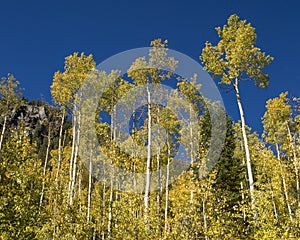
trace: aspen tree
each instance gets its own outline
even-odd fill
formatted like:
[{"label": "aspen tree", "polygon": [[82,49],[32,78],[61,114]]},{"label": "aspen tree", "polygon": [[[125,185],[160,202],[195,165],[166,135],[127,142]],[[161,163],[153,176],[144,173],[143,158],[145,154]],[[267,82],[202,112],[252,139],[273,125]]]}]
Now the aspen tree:
[{"label": "aspen tree", "polygon": [[239,20],[238,16],[234,14],[229,17],[227,24],[222,27],[217,27],[216,30],[220,39],[216,46],[211,45],[208,41],[202,51],[202,54],[200,58],[204,65],[204,69],[213,74],[213,77],[217,77],[221,78],[220,83],[231,86],[235,92],[236,97],[241,119],[243,139],[246,158],[246,162],[249,184],[252,210],[255,206],[255,199],[253,173],[251,165],[251,161],[246,130],[246,123],[240,90],[240,83],[245,80],[253,80],[256,86],[260,88],[264,88],[268,86],[269,80],[269,75],[264,72],[264,68],[270,64],[273,58],[261,51],[261,49],[255,46],[257,37],[255,30],[246,20]]},{"label": "aspen tree", "polygon": [[51,86],[51,93],[53,97],[54,102],[65,107],[70,111],[73,118],[72,139],[72,151],[70,159],[70,169],[69,176],[70,174],[69,189],[69,196],[70,204],[73,203],[76,179],[76,172],[78,153],[80,138],[80,127],[81,119],[80,112],[78,108],[78,102],[81,96],[80,88],[82,83],[86,78],[91,70],[95,69],[95,62],[92,55],[86,56],[83,52],[79,55],[76,51],[75,53],[65,58],[64,72],[58,71],[54,73],[53,82]]}]

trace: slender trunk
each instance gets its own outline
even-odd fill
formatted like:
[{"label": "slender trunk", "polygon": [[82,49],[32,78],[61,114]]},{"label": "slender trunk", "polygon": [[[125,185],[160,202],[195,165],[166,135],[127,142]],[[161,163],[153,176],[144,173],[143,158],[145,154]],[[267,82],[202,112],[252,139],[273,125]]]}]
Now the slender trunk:
[{"label": "slender trunk", "polygon": [[76,140],[74,156],[73,163],[73,169],[71,185],[71,194],[70,203],[73,204],[73,200],[74,200],[76,194],[75,193],[76,175],[77,175],[76,171],[77,167],[78,154],[80,141],[80,116],[80,112],[78,112],[77,129],[76,135]]},{"label": "slender trunk", "polygon": [[92,179],[92,148],[91,150],[89,162],[89,176],[88,193],[88,199],[87,216],[87,222],[91,221],[90,220],[91,204],[91,195]]},{"label": "slender trunk", "polygon": [[[132,165],[133,175],[133,181],[134,193],[137,193],[137,189],[136,172],[136,165],[135,163],[136,153],[134,140],[133,138],[132,147],[131,145],[132,149],[132,155],[134,160]],[[135,132],[136,130],[136,114],[134,110],[133,115],[133,124],[132,128]],[[134,138],[134,134],[133,137]]]},{"label": "slender trunk", "polygon": [[[242,200],[244,203],[245,198],[244,191],[243,182],[241,181],[240,183],[242,195]],[[246,220],[246,214],[244,206],[243,208],[243,217],[244,223]]]},{"label": "slender trunk", "polygon": [[[244,112],[241,101],[238,85],[238,80],[236,80],[235,86],[234,84],[236,94],[238,107],[239,109],[242,126],[242,132],[244,145],[246,158],[246,163],[248,176],[250,193],[251,205],[251,209],[254,210],[255,208],[255,202],[254,185],[252,169],[251,164],[250,153],[249,149],[247,136],[246,131],[246,126]],[[255,212],[254,217],[256,217],[256,213]]]},{"label": "slender trunk", "polygon": [[208,240],[207,233],[208,230],[207,221],[206,211],[205,198],[206,197],[202,196],[202,211],[203,209],[202,213],[203,215],[204,231],[204,236],[205,240]]},{"label": "slender trunk", "polygon": [[106,193],[106,185],[105,181],[103,187],[102,202],[102,208],[100,222],[100,227],[101,231],[102,239],[105,239],[105,233],[103,225],[104,226],[105,207]]},{"label": "slender trunk", "polygon": [[136,172],[136,166],[134,161],[133,164],[133,182],[134,192],[136,195],[137,191],[137,187]]},{"label": "slender trunk", "polygon": [[[78,191],[79,207],[79,211],[83,210],[82,209],[82,196],[81,198],[82,190],[82,167],[81,163],[78,167],[78,170],[76,176],[77,174],[76,181],[78,178]],[[74,187],[74,197],[75,199],[76,191],[76,184]]]},{"label": "slender trunk", "polygon": [[278,221],[278,214],[277,212],[276,205],[274,197],[273,187],[271,182],[269,178],[268,177],[268,182],[270,186],[271,195],[272,203],[274,214],[276,221]]},{"label": "slender trunk", "polygon": [[147,82],[147,94],[148,102],[147,106],[148,114],[148,135],[147,152],[147,156],[146,175],[145,193],[144,197],[145,217],[146,222],[148,221],[149,201],[150,190],[151,176],[151,133],[152,127],[151,123],[152,119],[151,112],[151,95],[149,86],[149,82]]},{"label": "slender trunk", "polygon": [[297,198],[297,202],[299,208],[300,206],[300,190],[299,173],[298,164],[298,160],[294,143],[290,129],[289,125],[287,123],[287,127],[290,140],[292,150],[293,154],[293,163],[295,172],[296,180],[296,186]]},{"label": "slender trunk", "polygon": [[4,119],[3,125],[0,138],[0,152],[1,150],[3,141],[5,130],[6,130],[7,116],[5,116]]},{"label": "slender trunk", "polygon": [[[161,223],[161,213],[160,215],[161,209],[162,189],[161,176],[162,172],[161,171],[161,164],[160,153],[161,151],[159,143],[158,142],[157,151],[157,183],[158,187],[157,198],[157,212],[159,231],[159,236],[163,235],[162,234]],[[157,122],[158,126],[160,123],[159,118],[160,110],[158,107]],[[160,132],[159,127],[158,127],[158,129],[157,136],[160,137]]]},{"label": "slender trunk", "polygon": [[[132,166],[133,176],[133,182],[134,192],[137,196],[137,187],[136,172],[136,165],[134,161]],[[133,212],[133,217],[134,219],[138,219],[138,211],[140,210],[136,209]]]},{"label": "slender trunk", "polygon": [[58,194],[59,180],[59,174],[62,157],[62,138],[63,128],[65,116],[65,112],[63,109],[62,116],[60,127],[59,135],[58,150],[58,159],[56,176],[55,183],[56,181],[55,191],[55,195],[53,211],[53,239],[55,239],[56,233],[56,211]]},{"label": "slender trunk", "polygon": [[170,147],[168,147],[168,151],[167,166],[166,184],[165,189],[166,187],[165,192],[165,217],[164,221],[165,219],[164,230],[165,234],[167,233],[168,229],[168,212],[169,196],[169,172],[170,168],[169,170],[170,164]]},{"label": "slender trunk", "polygon": [[194,157],[194,146],[193,137],[194,139],[193,134],[193,128],[191,119],[192,117],[192,105],[190,102],[189,108],[190,122],[189,120],[190,136],[190,152],[191,162],[191,166],[193,166],[195,162]]},{"label": "slender trunk", "polygon": [[113,183],[111,179],[110,193],[109,202],[109,209],[108,224],[108,239],[111,239],[112,237],[112,224],[113,214],[112,212],[113,208],[112,210],[113,196]]},{"label": "slender trunk", "polygon": [[[244,203],[245,198],[244,189],[243,181],[240,182],[240,183],[242,195],[242,200]],[[246,212],[244,206],[243,208],[243,219],[245,223],[246,220]],[[242,152],[244,148],[243,145],[242,141],[240,141],[240,148]],[[245,159],[243,155],[242,160],[243,167],[245,164]],[[248,173],[244,172],[244,177],[246,181],[247,179],[247,174]]]},{"label": "slender trunk", "polygon": [[39,209],[39,215],[41,211],[41,208],[43,200],[45,187],[46,176],[46,172],[48,161],[50,147],[51,139],[51,127],[50,122],[48,128],[47,145],[46,154],[44,163],[43,174],[42,189],[40,198]]},{"label": "slender trunk", "polygon": [[[60,166],[62,158],[62,138],[63,128],[65,116],[65,112],[63,111],[61,123],[59,135],[59,140],[58,145],[59,143],[58,150],[58,170],[61,168],[60,167]],[[58,186],[58,184],[59,170],[58,172],[57,170],[56,182]]]},{"label": "slender trunk", "polygon": [[72,204],[73,200],[72,188],[73,174],[73,164],[75,148],[76,138],[76,124],[77,120],[76,115],[76,106],[74,106],[73,113],[73,119],[72,136],[72,144],[71,153],[69,169],[69,182],[68,193],[70,204]]},{"label": "slender trunk", "polygon": [[194,190],[191,190],[190,195],[190,201],[191,207],[194,203]]},{"label": "slender trunk", "polygon": [[[189,123],[190,141],[190,154],[192,171],[192,175],[194,175],[194,168],[193,168],[195,164],[194,153],[194,146],[193,137],[194,139],[193,132],[193,128],[191,118],[192,120],[192,105],[190,102],[189,107],[189,111],[190,119]],[[192,207],[194,203],[194,181],[192,178],[192,181],[190,193],[190,203]]]},{"label": "slender trunk", "polygon": [[[113,191],[115,192],[115,201],[120,202],[122,201],[122,195],[118,193],[122,192],[121,191],[121,183],[119,182],[118,181],[116,185],[117,187],[117,191]],[[112,221],[114,228],[112,229],[119,229],[118,225],[118,221]]]},{"label": "slender trunk", "polygon": [[161,223],[161,204],[162,194],[161,177],[161,171],[160,164],[161,166],[160,159],[160,147],[158,147],[157,158],[157,172],[158,170],[157,177],[158,188],[157,197],[157,214],[158,220],[159,232],[159,236],[163,235],[162,234]]},{"label": "slender trunk", "polygon": [[[114,172],[111,172],[110,181],[110,189],[109,206],[108,225],[108,239],[111,239],[112,237],[112,231],[113,213],[113,208],[112,210],[113,204],[113,190],[114,186],[113,177]],[[116,122],[115,115],[116,111],[115,110],[115,106],[112,106],[111,121],[111,165],[115,164],[114,163],[115,155],[115,148],[113,143],[116,138],[116,133],[115,120]],[[112,171],[113,171],[113,169],[109,170]]]},{"label": "slender trunk", "polygon": [[280,167],[281,176],[282,180],[283,187],[285,199],[286,199],[286,203],[289,215],[289,217],[291,221],[293,220],[292,215],[292,213],[291,208],[289,203],[289,199],[286,183],[285,177],[282,166],[281,161],[279,147],[277,143],[274,145],[276,145],[277,157]]},{"label": "slender trunk", "polygon": [[[62,150],[64,148],[66,140],[67,135],[68,135],[67,131],[66,129],[63,135],[63,140],[61,144]],[[61,157],[61,156],[60,155],[60,157]]]}]

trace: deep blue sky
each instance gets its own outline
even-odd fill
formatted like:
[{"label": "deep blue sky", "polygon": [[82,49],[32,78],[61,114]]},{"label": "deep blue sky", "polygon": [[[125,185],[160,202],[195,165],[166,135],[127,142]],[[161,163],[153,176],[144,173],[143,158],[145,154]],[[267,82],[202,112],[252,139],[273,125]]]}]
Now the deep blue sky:
[{"label": "deep blue sky", "polygon": [[[244,83],[241,92],[246,114],[247,124],[261,133],[262,128],[260,120],[265,110],[265,103],[267,99],[277,96],[282,91],[289,91],[291,96],[300,96],[299,58],[300,54],[300,2],[296,0],[275,1],[271,0],[231,0],[159,1],[155,0],[147,1],[92,1],[88,0],[82,1],[61,0],[57,1],[21,1],[12,0],[0,2],[0,77],[5,76],[9,73],[13,73],[25,89],[24,95],[30,99],[44,99],[51,102],[50,89],[53,73],[58,70],[63,68],[64,58],[75,51],[83,51],[87,54],[92,53],[97,63],[119,52],[134,48],[148,46],[151,39],[160,37],[169,40],[169,47],[186,54],[198,61],[202,49],[206,40],[217,43],[217,35],[214,29],[217,26],[223,26],[231,14],[236,13],[243,19],[247,19],[257,30],[258,39],[257,44],[260,48],[275,57],[275,61],[267,68],[270,75],[270,85],[267,90],[254,88],[252,81]],[[233,93],[221,92],[228,112],[235,120],[239,119],[237,108]]]}]

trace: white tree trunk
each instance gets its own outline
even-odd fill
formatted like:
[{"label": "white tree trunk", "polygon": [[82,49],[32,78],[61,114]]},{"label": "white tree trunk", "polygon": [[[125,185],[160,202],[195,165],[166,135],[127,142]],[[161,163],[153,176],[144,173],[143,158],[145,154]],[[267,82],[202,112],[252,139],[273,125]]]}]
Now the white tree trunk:
[{"label": "white tree trunk", "polygon": [[145,217],[146,222],[148,220],[149,200],[150,191],[151,175],[151,133],[152,127],[151,123],[152,119],[151,112],[151,95],[149,87],[149,83],[147,83],[147,92],[148,102],[147,106],[148,110],[148,135],[147,152],[147,156],[146,175],[145,193],[144,197]]},{"label": "white tree trunk", "polygon": [[61,122],[60,126],[58,148],[58,159],[56,176],[55,183],[56,181],[55,192],[54,206],[53,209],[53,239],[55,239],[56,233],[56,210],[58,194],[59,180],[59,174],[62,157],[62,138],[63,128],[65,116],[65,111],[63,110]]},{"label": "white tree trunk", "polygon": [[[77,175],[76,170],[78,157],[79,151],[80,140],[81,124],[81,115],[79,111],[78,116],[78,120],[77,135],[76,139],[77,139],[76,141],[75,150],[73,166],[73,189],[75,189],[76,177]],[[74,196],[75,198],[75,195]]]},{"label": "white tree trunk", "polygon": [[[160,156],[161,150],[159,143],[161,141],[160,138],[158,143],[157,150],[157,185],[158,189],[157,194],[157,213],[159,230],[159,234],[160,238],[162,234],[161,223],[161,213],[160,215],[161,209],[162,192],[162,188],[161,175],[162,175],[161,168],[161,160]],[[158,107],[158,109],[157,123],[159,127],[159,123],[160,125],[159,117],[160,111]],[[159,139],[160,137],[160,129],[158,126],[158,130],[157,135]]]},{"label": "white tree trunk", "polygon": [[[110,189],[109,206],[108,225],[108,239],[111,239],[112,237],[112,231],[113,213],[113,191],[114,185],[113,178],[114,174],[115,173],[111,172],[110,181]],[[115,124],[116,120],[116,116],[115,106],[110,106],[112,107],[111,120],[111,165],[115,164],[114,163],[115,157],[115,151],[114,142],[116,138],[116,128]],[[112,171],[113,171],[113,169],[109,170]]]},{"label": "white tree trunk", "polygon": [[[241,180],[240,184],[242,193],[242,201],[244,202],[245,197],[244,192],[243,182]],[[243,217],[244,223],[246,220],[246,214],[244,206],[243,208]]]},{"label": "white tree trunk", "polygon": [[91,204],[91,196],[92,180],[92,149],[91,152],[89,162],[89,177],[88,194],[88,199],[87,216],[87,222],[91,221],[90,220]]},{"label": "white tree trunk", "polygon": [[102,202],[102,209],[101,211],[100,226],[102,239],[105,239],[105,234],[104,227],[103,227],[105,223],[104,219],[105,213],[105,208],[106,202],[105,204],[106,196],[106,184],[105,181],[103,187]]},{"label": "white tree trunk", "polygon": [[278,215],[275,201],[274,196],[273,187],[271,182],[269,178],[268,177],[268,182],[270,186],[271,196],[273,209],[274,213],[274,218],[275,216],[276,221],[278,221]]},{"label": "white tree trunk", "polygon": [[291,207],[290,206],[288,193],[286,184],[285,175],[284,175],[282,166],[281,161],[279,147],[277,143],[276,144],[277,158],[279,162],[281,175],[283,187],[285,199],[286,199],[286,204],[288,209],[289,215],[289,217],[291,221],[293,220],[292,215]]},{"label": "white tree trunk", "polygon": [[191,162],[191,166],[193,166],[195,162],[194,157],[194,145],[193,138],[194,140],[193,132],[193,128],[191,119],[192,117],[192,105],[190,102],[189,108],[190,122],[189,120],[190,136],[190,152]]},{"label": "white tree trunk", "polygon": [[[79,165],[78,168],[76,180],[78,179],[78,194],[79,204],[78,202],[79,206],[79,211],[83,210],[82,209],[82,200],[81,196],[82,192],[82,165]],[[74,195],[75,197],[76,190],[76,186],[75,184],[74,188],[75,192]]]},{"label": "white tree trunk", "polygon": [[294,140],[293,140],[289,125],[287,123],[288,135],[289,133],[290,142],[293,154],[293,162],[295,173],[296,179],[296,183],[297,199],[297,204],[299,208],[300,206],[300,190],[299,173],[298,164],[298,160],[294,143]]},{"label": "white tree trunk", "polygon": [[202,208],[203,212],[202,210],[203,215],[204,231],[204,236],[205,240],[208,240],[207,233],[208,229],[207,220],[206,211],[205,198],[206,197],[202,196]]},{"label": "white tree trunk", "polygon": [[108,239],[111,239],[112,237],[112,221],[113,217],[112,214],[113,214],[112,212],[113,208],[112,210],[113,196],[113,187],[111,182],[110,192],[109,203],[109,209],[108,224]]},{"label": "white tree trunk", "polygon": [[78,153],[79,149],[80,139],[80,124],[81,119],[80,112],[78,112],[77,128],[76,135],[75,151],[74,153],[73,166],[72,170],[73,170],[72,174],[71,189],[71,193],[70,204],[73,204],[73,200],[74,200],[76,194],[75,191],[76,178],[77,172],[76,173],[77,165]]},{"label": "white tree trunk", "polygon": [[46,177],[46,172],[48,160],[50,147],[51,139],[51,131],[50,122],[49,124],[48,131],[47,142],[47,146],[45,159],[44,163],[43,174],[42,189],[40,198],[39,209],[39,213],[40,215],[42,203],[43,201],[45,185]]},{"label": "white tree trunk", "polygon": [[[136,166],[134,160],[132,165],[133,177],[133,181],[134,193],[137,193],[137,188],[136,173]],[[134,140],[132,143],[132,155],[135,160],[136,157],[136,150],[134,144],[135,146]],[[136,115],[134,111],[133,114],[133,124],[132,129],[135,129],[136,127],[135,123],[136,119]]]},{"label": "white tree trunk", "polygon": [[73,200],[72,188],[73,174],[73,168],[74,154],[75,150],[76,136],[76,124],[77,120],[76,115],[76,106],[74,106],[73,111],[73,119],[72,136],[72,144],[71,153],[69,169],[69,182],[68,193],[70,204],[72,204]]},{"label": "white tree trunk", "polygon": [[5,116],[4,119],[3,125],[0,138],[0,152],[1,150],[3,141],[5,130],[6,130],[7,116]]},{"label": "white tree trunk", "polygon": [[[246,126],[244,113],[242,105],[239,91],[238,86],[238,80],[236,80],[236,84],[234,85],[236,94],[239,111],[242,125],[242,132],[244,144],[246,158],[246,162],[248,177],[250,193],[251,205],[252,210],[256,209],[255,208],[255,200],[254,185],[252,169],[251,164],[250,153],[249,149],[247,136],[246,131]],[[256,218],[256,213],[255,216]]]},{"label": "white tree trunk", "polygon": [[164,230],[165,234],[167,233],[168,229],[168,212],[169,196],[169,172],[170,168],[169,170],[170,164],[170,147],[168,147],[168,151],[167,166],[167,170],[165,190],[165,214],[164,218],[165,216],[164,222],[165,222],[164,226]]}]

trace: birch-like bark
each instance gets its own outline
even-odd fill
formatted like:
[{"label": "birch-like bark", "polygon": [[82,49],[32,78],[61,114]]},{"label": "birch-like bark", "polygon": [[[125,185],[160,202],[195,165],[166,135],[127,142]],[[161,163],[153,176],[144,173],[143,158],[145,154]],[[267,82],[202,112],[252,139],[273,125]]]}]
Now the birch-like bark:
[{"label": "birch-like bark", "polygon": [[299,173],[298,164],[298,160],[294,143],[290,129],[290,128],[287,122],[287,128],[289,136],[291,146],[293,154],[293,162],[294,168],[296,179],[296,184],[297,200],[297,204],[299,208],[300,206],[300,190]]},{"label": "birch-like bark", "polygon": [[[137,189],[136,172],[136,165],[134,161],[133,161],[132,165],[133,175],[133,181],[134,193],[137,193]],[[132,128],[135,132],[136,128],[136,114],[134,110],[133,115],[133,124]],[[136,157],[136,153],[135,144],[133,140],[132,145],[132,155],[135,160]]]},{"label": "birch-like bark", "polygon": [[152,119],[151,106],[151,95],[150,91],[149,82],[147,82],[147,97],[148,101],[147,105],[148,115],[148,135],[147,152],[147,156],[146,175],[145,193],[144,198],[144,204],[145,210],[144,208],[145,214],[145,219],[146,223],[148,221],[149,201],[150,190],[151,176],[151,135],[152,127],[151,123]]},{"label": "birch-like bark", "polygon": [[6,128],[7,118],[6,114],[4,117],[3,127],[2,128],[0,139],[0,151],[1,151],[3,140]]},{"label": "birch-like bark", "polygon": [[[244,189],[243,181],[240,182],[240,183],[242,195],[242,200],[244,203],[245,198]],[[243,219],[245,223],[246,220],[246,212],[244,206],[243,208]],[[241,140],[240,143],[241,150],[243,150],[243,144]],[[242,163],[243,165],[245,164],[245,160],[243,155],[242,159]],[[247,179],[247,174],[245,171],[244,174],[245,179]]]},{"label": "birch-like bark", "polygon": [[276,219],[277,222],[278,220],[278,215],[276,205],[274,196],[273,187],[271,182],[269,178],[267,178],[268,180],[268,182],[270,186],[271,195],[273,210],[275,219]]},{"label": "birch-like bark", "polygon": [[[161,141],[160,138],[160,129],[158,126],[158,131],[157,133],[159,140],[157,148],[157,185],[158,189],[157,196],[157,212],[159,231],[159,236],[163,235],[162,234],[161,223],[161,213],[160,215],[161,209],[162,189],[161,176],[162,175],[161,168],[161,162],[160,155],[161,151],[159,143]],[[159,117],[160,111],[158,107],[158,109],[157,123],[159,127],[159,123],[160,125]]]},{"label": "birch-like bark", "polygon": [[[82,209],[82,196],[81,198],[82,190],[82,165],[79,165],[78,168],[76,180],[76,182],[78,178],[78,195],[79,203],[78,201],[79,207],[79,211],[83,210]],[[74,197],[75,199],[76,191],[76,184],[74,187]]]},{"label": "birch-like bark", "polygon": [[[254,210],[255,210],[255,202],[254,183],[252,170],[251,163],[250,153],[249,149],[247,136],[246,131],[246,126],[244,112],[243,107],[241,101],[240,94],[238,86],[238,81],[236,78],[236,81],[234,85],[239,110],[242,126],[242,131],[244,146],[246,158],[246,162],[248,177],[250,193],[251,205],[251,209]],[[254,217],[256,217],[256,213],[255,212]]]},{"label": "birch-like bark", "polygon": [[191,162],[191,166],[193,166],[195,162],[194,159],[194,145],[193,138],[194,140],[193,132],[193,128],[191,119],[192,117],[192,105],[190,102],[189,107],[189,112],[190,118],[189,122],[190,134],[190,152]]},{"label": "birch-like bark", "polygon": [[[195,163],[194,154],[194,145],[193,138],[194,140],[193,132],[193,128],[191,118],[192,120],[192,105],[190,102],[189,107],[189,113],[190,117],[189,124],[190,140],[190,152],[191,164],[193,175],[194,173],[194,167],[193,169]],[[194,192],[193,187],[192,187],[190,192],[190,196],[191,204],[195,203],[194,202]],[[194,184],[191,185],[193,186]]]},{"label": "birch-like bark", "polygon": [[204,236],[205,240],[208,240],[207,233],[208,229],[207,220],[206,211],[205,198],[203,194],[202,199],[202,212],[203,216],[204,230]]},{"label": "birch-like bark", "polygon": [[[112,210],[113,204],[113,190],[114,186],[113,177],[113,172],[111,172],[110,181],[110,189],[109,206],[108,225],[108,239],[111,239],[112,237],[112,230],[113,212],[113,208]],[[115,110],[115,106],[112,106],[111,121],[111,165],[115,164],[114,163],[113,161],[115,158],[115,148],[113,142],[116,138],[116,130],[115,123],[116,119],[115,116],[116,112]],[[113,171],[113,169],[112,169],[109,171]]]},{"label": "birch-like bark", "polygon": [[45,187],[46,175],[47,166],[48,162],[49,153],[51,141],[51,127],[50,122],[48,128],[47,145],[46,154],[44,163],[43,172],[42,189],[40,198],[39,207],[39,213],[40,215],[43,200]]},{"label": "birch-like bark", "polygon": [[73,164],[75,148],[76,138],[76,124],[77,120],[76,113],[76,104],[73,109],[73,119],[72,136],[72,144],[70,160],[69,169],[69,184],[68,191],[69,201],[71,205],[73,201],[72,187],[73,175]]},{"label": "birch-like bark", "polygon": [[111,182],[110,192],[109,203],[109,209],[108,224],[108,239],[111,239],[112,237],[112,220],[113,218],[112,213],[113,215],[112,211],[113,195],[113,190],[112,186],[113,188],[112,184],[114,183]]},{"label": "birch-like bark", "polygon": [[100,219],[101,232],[102,240],[106,239],[105,238],[105,234],[104,227],[103,227],[105,222],[104,221],[105,211],[105,207],[106,203],[105,205],[106,195],[106,183],[105,181],[103,187],[102,202],[102,209]]},{"label": "birch-like bark", "polygon": [[76,174],[77,164],[78,155],[80,140],[80,126],[81,116],[79,111],[78,113],[78,123],[77,128],[75,150],[73,164],[73,169],[71,185],[71,194],[70,203],[73,204],[73,201],[75,197],[75,190],[76,178],[77,172]]},{"label": "birch-like bark", "polygon": [[63,128],[65,116],[65,111],[63,110],[61,122],[60,126],[58,148],[58,159],[56,176],[55,180],[56,184],[55,189],[55,195],[53,211],[53,239],[55,239],[56,235],[56,211],[58,194],[59,180],[59,175],[60,167],[62,159],[62,138]]},{"label": "birch-like bark", "polygon": [[88,199],[87,216],[87,222],[91,221],[90,220],[91,204],[91,196],[92,180],[92,149],[91,151],[89,161],[89,176],[88,193]]},{"label": "birch-like bark", "polygon": [[282,166],[281,161],[279,147],[277,143],[275,144],[277,153],[277,158],[279,163],[281,175],[283,187],[285,199],[286,199],[286,203],[289,215],[290,221],[292,221],[293,220],[291,208],[290,206],[288,193],[286,184],[285,175],[284,175]]},{"label": "birch-like bark", "polygon": [[168,146],[168,150],[167,167],[166,183],[165,188],[165,216],[163,217],[165,217],[164,221],[165,219],[164,230],[165,234],[167,233],[168,229],[168,213],[169,197],[169,172],[170,168],[169,170],[170,164],[170,146]]},{"label": "birch-like bark", "polygon": [[[244,188],[242,180],[240,183],[242,194],[242,201],[244,202],[245,199]],[[245,223],[246,220],[246,213],[244,207],[242,211],[243,211],[243,219]]]}]

